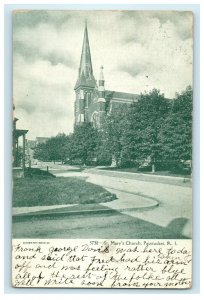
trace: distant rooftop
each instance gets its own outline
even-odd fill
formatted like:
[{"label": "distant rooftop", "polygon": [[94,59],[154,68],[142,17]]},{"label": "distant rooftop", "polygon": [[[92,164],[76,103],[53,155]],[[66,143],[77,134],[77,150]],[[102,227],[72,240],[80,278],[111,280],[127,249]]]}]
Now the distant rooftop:
[{"label": "distant rooftop", "polygon": [[47,137],[36,137],[36,141],[39,143],[43,143],[47,141],[49,138]]}]

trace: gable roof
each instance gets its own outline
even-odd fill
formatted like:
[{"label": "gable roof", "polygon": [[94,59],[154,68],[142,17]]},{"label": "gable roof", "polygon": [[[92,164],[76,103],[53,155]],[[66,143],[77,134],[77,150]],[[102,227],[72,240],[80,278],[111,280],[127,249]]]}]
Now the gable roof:
[{"label": "gable roof", "polygon": [[122,92],[107,90],[105,92],[105,97],[110,99],[125,100],[131,100],[133,101],[139,99],[140,95],[131,93]]}]

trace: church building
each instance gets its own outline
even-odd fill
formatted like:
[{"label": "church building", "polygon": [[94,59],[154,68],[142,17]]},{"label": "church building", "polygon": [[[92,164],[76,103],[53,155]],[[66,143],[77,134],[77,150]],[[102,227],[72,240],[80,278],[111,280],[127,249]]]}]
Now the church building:
[{"label": "church building", "polygon": [[93,73],[91,55],[88,36],[87,23],[85,26],[83,43],[80,64],[78,74],[78,78],[74,88],[76,96],[75,105],[75,124],[80,124],[84,122],[92,122],[95,128],[100,128],[104,121],[104,116],[107,114],[114,113],[114,111],[121,109],[121,106],[130,104],[137,101],[140,95],[128,93],[108,90],[105,89],[105,81],[103,71],[103,66],[101,66],[99,79],[98,84],[95,78]]}]

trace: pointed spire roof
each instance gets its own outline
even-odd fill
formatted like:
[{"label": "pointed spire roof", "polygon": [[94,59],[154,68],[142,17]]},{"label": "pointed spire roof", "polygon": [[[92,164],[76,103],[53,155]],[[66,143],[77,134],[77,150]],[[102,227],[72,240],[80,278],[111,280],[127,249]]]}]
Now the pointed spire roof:
[{"label": "pointed spire roof", "polygon": [[104,76],[103,71],[104,67],[102,65],[100,68],[100,72],[99,79],[100,81],[104,81]]},{"label": "pointed spire roof", "polygon": [[85,26],[83,43],[81,57],[79,71],[78,79],[76,85],[75,84],[75,89],[76,89],[80,86],[84,86],[93,87],[93,89],[96,85],[96,82],[93,73],[91,57],[89,42],[87,24],[87,22],[85,22]]},{"label": "pointed spire roof", "polygon": [[84,37],[82,50],[80,64],[80,74],[81,76],[83,72],[86,78],[87,77],[93,74],[91,58],[89,42],[87,26],[87,21],[85,24]]}]

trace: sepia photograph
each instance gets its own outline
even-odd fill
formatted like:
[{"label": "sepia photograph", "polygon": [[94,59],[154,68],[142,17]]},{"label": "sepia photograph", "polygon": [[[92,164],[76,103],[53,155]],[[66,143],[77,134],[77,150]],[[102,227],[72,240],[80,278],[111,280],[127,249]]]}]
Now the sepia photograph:
[{"label": "sepia photograph", "polygon": [[13,14],[13,167],[12,239],[153,239],[192,240],[192,122],[193,100],[193,15],[191,11],[81,10],[15,10]]}]

